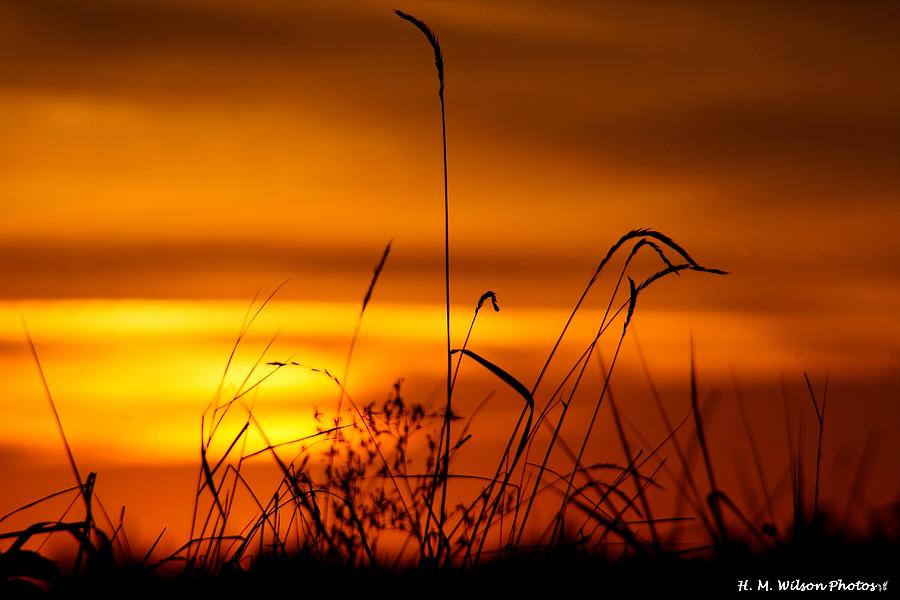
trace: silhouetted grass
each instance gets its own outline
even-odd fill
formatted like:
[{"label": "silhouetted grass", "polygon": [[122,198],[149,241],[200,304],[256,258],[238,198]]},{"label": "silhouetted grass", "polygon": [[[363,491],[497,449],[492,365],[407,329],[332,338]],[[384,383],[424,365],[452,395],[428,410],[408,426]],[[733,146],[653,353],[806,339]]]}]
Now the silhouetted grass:
[{"label": "silhouetted grass", "polygon": [[[530,386],[469,344],[480,311],[489,300],[495,313],[501,310],[493,290],[480,296],[462,346],[453,349],[450,330],[449,208],[443,56],[435,34],[422,20],[396,11],[424,34],[434,51],[438,77],[443,141],[447,360],[446,403],[438,409],[405,398],[400,380],[382,403],[356,401],[347,388],[357,337],[392,245],[386,245],[363,299],[340,378],[324,367],[268,357],[273,337],[231,395],[224,392],[237,350],[256,319],[281,287],[261,301],[254,298],[232,347],[214,397],[201,416],[199,460],[190,536],[176,551],[161,557],[154,553],[165,531],[135,557],[125,533],[123,512],[115,526],[95,494],[96,473],[82,478],[42,371],[36,345],[27,338],[77,485],[29,503],[0,519],[38,507],[53,498],[72,495],[72,504],[59,519],[0,534],[8,544],[0,555],[0,588],[4,593],[48,587],[63,593],[127,590],[264,594],[290,584],[304,591],[345,592],[355,589],[420,590],[425,581],[445,591],[501,581],[510,592],[535,591],[535,585],[586,585],[595,590],[670,590],[674,587],[733,589],[739,579],[818,576],[828,572],[882,579],[897,562],[897,539],[888,533],[857,544],[840,522],[824,513],[818,505],[826,395],[820,403],[805,377],[819,428],[811,519],[807,518],[801,436],[796,432],[784,397],[792,512],[783,531],[776,530],[774,501],[737,384],[736,395],[769,521],[745,514],[718,484],[715,455],[707,437],[709,403],[702,407],[692,342],[690,360],[690,411],[675,425],[639,351],[639,357],[667,435],[653,443],[631,424],[613,395],[613,376],[630,324],[640,318],[639,299],[646,290],[674,274],[725,275],[725,271],[700,265],[677,241],[653,229],[635,229],[620,237],[601,258]],[[478,366],[515,394],[522,407],[498,456],[488,457],[490,476],[452,471],[458,450],[474,442],[469,425],[494,392],[479,403],[454,441],[452,423],[461,419],[451,401],[464,358]],[[282,369],[304,369],[336,385],[336,411],[327,422],[316,409],[317,431],[275,444],[255,416],[251,393]],[[572,364],[559,364],[559,350],[575,318],[614,259],[623,261],[593,338]],[[608,403],[625,462],[584,463],[602,409]],[[594,362],[596,357],[601,381],[576,449],[563,433]],[[66,575],[33,544],[61,532],[73,537],[75,552]],[[243,474],[247,463],[268,459],[280,475],[274,489],[254,488]],[[661,494],[664,475],[676,489],[676,511],[655,505],[650,490]],[[862,456],[847,503],[859,502],[873,441]],[[648,276],[638,277],[632,261],[644,249],[659,266]],[[698,522],[702,538],[681,539],[678,526]],[[674,447],[679,470],[673,469],[659,454],[668,446]],[[556,371],[564,374],[551,392],[542,394],[541,385]],[[237,510],[239,493],[256,507],[250,516]],[[67,515],[76,502],[84,503],[85,517],[71,521]],[[613,349],[608,368],[598,352],[602,342]],[[677,434],[690,422],[694,431],[686,445]],[[466,485],[453,490],[460,503],[450,505],[451,482]],[[248,447],[253,432],[264,442],[261,448]],[[699,452],[703,476],[698,476],[692,463]],[[536,505],[557,507],[537,516]],[[549,436],[544,446],[537,436],[542,427]],[[239,415],[237,426],[225,422],[228,415]]]}]

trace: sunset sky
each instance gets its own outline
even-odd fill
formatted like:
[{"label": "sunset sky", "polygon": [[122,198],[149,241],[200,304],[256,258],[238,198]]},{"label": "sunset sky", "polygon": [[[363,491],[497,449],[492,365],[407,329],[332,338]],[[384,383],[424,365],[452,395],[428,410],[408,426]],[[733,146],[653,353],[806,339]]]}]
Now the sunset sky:
[{"label": "sunset sky", "polygon": [[[633,336],[679,415],[686,407],[690,336],[694,338],[700,382],[732,409],[733,379],[743,387],[772,464],[786,461],[780,390],[783,377],[801,410],[804,370],[820,389],[829,373],[831,422],[825,463],[835,482],[847,482],[867,436],[881,441],[870,499],[878,507],[898,498],[900,404],[900,6],[886,2],[638,2],[360,2],[356,3],[183,0],[0,0],[0,376],[0,473],[12,473],[15,484],[0,496],[0,513],[68,484],[62,451],[25,338],[23,317],[32,336],[74,450],[88,469],[108,473],[110,505],[129,503],[149,533],[165,518],[140,502],[149,488],[196,461],[199,419],[216,387],[250,301],[288,280],[246,339],[230,383],[237,385],[271,336],[280,334],[266,360],[293,359],[340,372],[363,294],[386,242],[394,246],[364,322],[348,386],[355,398],[382,400],[400,376],[416,400],[440,401],[443,360],[443,219],[439,109],[432,56],[420,34],[390,13],[396,7],[417,14],[439,33],[446,61],[454,344],[461,343],[476,300],[487,288],[498,292],[502,312],[480,315],[471,346],[530,384],[597,262],[621,233],[648,226],[673,236],[701,263],[730,271],[728,278],[692,274],[659,283],[641,298],[616,380],[623,409],[656,440],[662,430],[650,406]],[[338,392],[328,380],[300,370],[279,374],[259,392],[259,415],[275,438],[288,439],[311,431],[313,407],[332,407]],[[591,300],[565,351],[579,352],[589,340],[606,300],[601,289]],[[507,402],[487,410],[483,452],[491,447],[491,430],[511,426],[519,407]],[[727,444],[732,426],[723,415],[720,442]],[[188,517],[186,500],[172,509],[178,521]],[[468,370],[474,398],[482,372]],[[480,397],[458,406],[471,412]]]}]

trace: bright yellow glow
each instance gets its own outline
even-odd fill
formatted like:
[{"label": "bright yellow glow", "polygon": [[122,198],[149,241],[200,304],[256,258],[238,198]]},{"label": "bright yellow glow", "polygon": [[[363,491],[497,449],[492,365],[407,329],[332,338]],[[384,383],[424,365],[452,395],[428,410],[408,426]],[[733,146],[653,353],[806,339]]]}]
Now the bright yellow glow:
[{"label": "bright yellow glow", "polygon": [[[38,374],[27,352],[20,316],[25,316],[68,432],[77,444],[116,460],[193,461],[196,457],[199,417],[215,390],[247,309],[247,303],[216,301],[73,300],[0,302],[0,343],[8,350],[0,356],[0,367],[7,375],[0,410],[9,417],[0,422],[0,435],[7,443],[56,447],[50,417],[41,397]],[[732,368],[746,377],[765,378],[782,370],[801,370],[808,364],[825,364],[836,359],[857,373],[880,368],[869,353],[833,356],[833,350],[812,348],[800,357],[787,352],[777,323],[738,313],[661,310],[639,309],[633,322],[658,379],[677,382],[685,372],[687,340],[693,330],[705,378],[728,377]],[[348,384],[350,395],[366,401],[383,399],[395,377],[406,377],[419,385],[441,378],[442,306],[376,303],[367,312]],[[279,334],[249,383],[270,371],[269,361],[295,361],[309,367],[324,368],[341,378],[346,349],[359,309],[354,303],[274,302],[265,308],[242,343],[224,384],[224,397],[234,394],[269,340]],[[470,346],[529,382],[565,320],[567,311],[559,309],[510,309],[497,314],[487,309],[480,314]],[[333,408],[339,390],[332,380],[301,367],[290,366],[279,371],[243,400],[253,401],[271,439],[277,443],[313,432],[312,410]],[[589,342],[596,311],[589,311],[575,323],[560,356],[568,361]],[[868,326],[873,334],[887,324],[870,315],[834,323],[831,332],[837,336]],[[463,339],[472,312],[459,307],[453,313],[456,340]],[[792,317],[795,326],[815,336],[816,319]],[[631,344],[626,344],[620,369],[637,369]],[[463,376],[477,379],[485,374],[467,366]],[[617,324],[603,340],[620,331]],[[102,448],[117,448],[110,456]]]}]

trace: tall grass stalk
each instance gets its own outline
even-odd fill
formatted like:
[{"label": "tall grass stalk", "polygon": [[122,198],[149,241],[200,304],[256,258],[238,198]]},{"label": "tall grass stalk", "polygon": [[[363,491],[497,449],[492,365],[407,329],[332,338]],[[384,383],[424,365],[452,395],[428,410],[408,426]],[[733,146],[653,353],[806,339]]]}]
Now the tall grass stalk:
[{"label": "tall grass stalk", "polygon": [[813,519],[818,526],[819,514],[819,498],[820,472],[825,416],[826,404],[829,380],[829,374],[826,374],[821,404],[820,406],[810,380],[808,374],[804,372],[804,378],[816,416],[818,432],[814,484]]},{"label": "tall grass stalk", "polygon": [[[445,104],[444,91],[445,87],[443,54],[437,36],[424,22],[413,16],[396,9],[396,15],[410,23],[422,32],[433,50],[439,85],[438,93],[441,115],[444,207],[444,260],[446,328],[446,368],[447,372],[446,393],[446,406],[444,418],[444,446],[442,460],[438,462],[436,480],[440,480],[441,486],[440,518],[438,526],[439,532],[439,547],[437,559],[441,558],[441,547],[445,551],[449,552],[444,533],[444,527],[446,520],[446,507],[452,415],[452,364],[450,279],[449,208],[447,142]],[[426,523],[425,531],[427,536],[429,527]]]},{"label": "tall grass stalk", "polygon": [[[346,386],[348,385],[353,356],[359,336],[366,309],[372,297],[376,285],[389,256],[393,240],[387,243],[379,261],[376,265],[368,287],[363,299],[345,359],[342,377],[343,385],[338,386],[339,390],[334,419],[335,429],[341,426],[341,417]],[[326,503],[323,520],[327,526],[329,514],[330,503]],[[330,454],[327,473],[331,473],[333,469],[334,454]]]}]

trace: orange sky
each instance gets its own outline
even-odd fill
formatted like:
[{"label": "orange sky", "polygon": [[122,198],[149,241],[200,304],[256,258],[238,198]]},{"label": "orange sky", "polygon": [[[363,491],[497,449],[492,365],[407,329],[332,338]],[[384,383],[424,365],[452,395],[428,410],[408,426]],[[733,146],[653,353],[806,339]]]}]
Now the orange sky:
[{"label": "orange sky", "polygon": [[[199,415],[212,393],[251,297],[291,279],[252,331],[241,368],[280,330],[271,358],[301,357],[304,362],[339,370],[372,268],[389,238],[395,245],[365,322],[351,381],[354,395],[382,399],[399,376],[423,399],[438,395],[442,361],[442,221],[439,117],[431,56],[416,32],[390,14],[393,3],[56,0],[0,2],[0,372],[6,387],[0,398],[0,471],[22,460],[51,464],[63,458],[22,333],[21,314],[28,322],[75,450],[97,465],[142,464],[147,469],[194,460]],[[473,345],[530,383],[595,264],[620,233],[651,226],[679,240],[700,262],[732,272],[726,279],[690,275],[663,283],[642,297],[634,327],[656,377],[675,400],[684,402],[689,335],[694,332],[702,381],[727,395],[733,372],[752,398],[762,430],[781,374],[799,391],[803,369],[820,382],[831,372],[837,431],[830,432],[836,470],[872,430],[884,437],[877,502],[894,498],[900,445],[888,436],[900,426],[900,278],[900,108],[898,8],[887,3],[636,3],[424,2],[405,7],[438,30],[446,55],[454,320],[460,342],[475,300],[486,288],[497,291],[504,311],[483,316]],[[310,426],[311,406],[334,402],[334,389],[310,374],[291,373],[274,380],[261,394],[260,411],[276,438]],[[622,356],[621,386],[634,394],[632,417],[656,428],[631,341]],[[0,498],[0,512],[57,486],[34,475]],[[604,296],[596,295],[567,352],[584,347]],[[501,424],[510,415],[500,406],[490,418]]]}]

